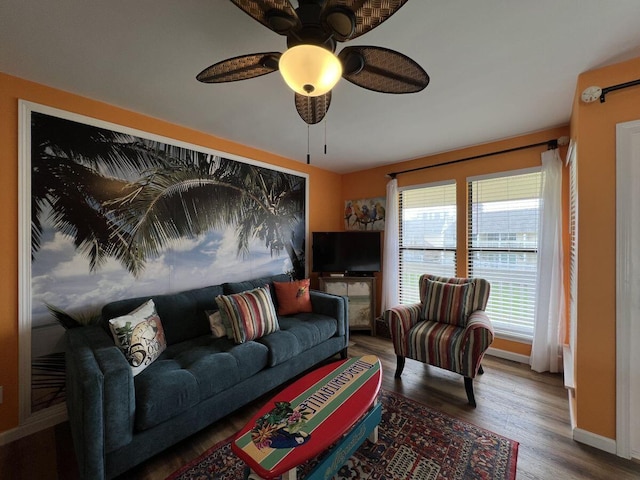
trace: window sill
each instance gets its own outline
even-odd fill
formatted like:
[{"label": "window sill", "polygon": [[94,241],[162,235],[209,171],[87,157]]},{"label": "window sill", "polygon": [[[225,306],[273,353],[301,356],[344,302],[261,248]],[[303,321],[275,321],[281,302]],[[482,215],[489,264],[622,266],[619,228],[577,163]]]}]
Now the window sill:
[{"label": "window sill", "polygon": [[532,343],[532,337],[524,334],[520,334],[509,332],[499,331],[495,331],[495,338],[516,342],[524,344],[531,345]]}]

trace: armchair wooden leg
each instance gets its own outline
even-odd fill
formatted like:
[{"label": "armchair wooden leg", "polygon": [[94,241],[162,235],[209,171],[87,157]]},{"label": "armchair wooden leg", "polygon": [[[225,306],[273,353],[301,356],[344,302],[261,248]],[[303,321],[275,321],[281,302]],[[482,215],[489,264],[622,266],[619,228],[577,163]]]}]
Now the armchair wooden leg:
[{"label": "armchair wooden leg", "polygon": [[397,356],[397,366],[395,374],[395,378],[400,378],[405,365],[405,357],[401,356]]},{"label": "armchair wooden leg", "polygon": [[484,374],[484,371],[482,365],[480,365],[478,370],[478,374]]},{"label": "armchair wooden leg", "polygon": [[464,383],[469,405],[475,408],[476,404],[473,389],[473,379],[469,377],[464,377]]},{"label": "armchair wooden leg", "polygon": [[345,347],[345,348],[341,350],[340,355],[341,359],[347,359],[348,357],[348,347]]}]

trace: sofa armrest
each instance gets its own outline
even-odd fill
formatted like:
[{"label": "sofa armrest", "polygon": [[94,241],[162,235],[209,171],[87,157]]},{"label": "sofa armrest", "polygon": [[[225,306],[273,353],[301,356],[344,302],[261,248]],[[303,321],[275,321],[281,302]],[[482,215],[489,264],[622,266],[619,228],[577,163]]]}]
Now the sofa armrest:
[{"label": "sofa armrest", "polygon": [[472,313],[469,317],[463,334],[464,338],[462,342],[463,347],[461,363],[463,370],[463,375],[471,378],[475,378],[485,352],[493,342],[494,334],[493,328],[489,318],[485,311],[479,310]]},{"label": "sofa armrest", "polygon": [[135,407],[135,397],[132,372],[128,362],[109,336],[100,326],[87,326],[66,330],[66,371],[67,407],[81,478],[101,479],[105,478],[105,454],[129,443],[132,439]]},{"label": "sofa armrest", "polygon": [[408,333],[411,329],[420,319],[420,314],[422,307],[421,303],[400,305],[386,310],[383,315],[384,319],[388,324],[394,346],[395,353],[399,356],[407,356],[409,350],[407,345],[408,337]]},{"label": "sofa armrest", "polygon": [[336,319],[338,324],[337,333],[340,336],[348,335],[349,330],[348,317],[348,298],[346,297],[327,293],[314,290],[310,290],[310,295],[313,313],[316,313],[326,315]]}]

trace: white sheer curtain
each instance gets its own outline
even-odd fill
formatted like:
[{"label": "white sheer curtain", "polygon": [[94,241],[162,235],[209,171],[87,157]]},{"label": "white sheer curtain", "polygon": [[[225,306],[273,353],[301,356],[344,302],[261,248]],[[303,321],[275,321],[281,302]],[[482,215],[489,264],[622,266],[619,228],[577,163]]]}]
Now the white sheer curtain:
[{"label": "white sheer curtain", "polygon": [[541,198],[543,203],[540,221],[538,255],[537,301],[535,309],[534,333],[530,363],[532,369],[538,372],[549,371],[553,373],[562,371],[562,352],[565,330],[565,313],[562,238],[562,163],[557,149],[542,152],[542,186]]},{"label": "white sheer curtain", "polygon": [[398,189],[397,180],[394,178],[387,183],[386,192],[385,230],[383,260],[383,272],[382,287],[381,308],[383,312],[386,310],[399,304],[398,294],[399,276],[399,220]]}]

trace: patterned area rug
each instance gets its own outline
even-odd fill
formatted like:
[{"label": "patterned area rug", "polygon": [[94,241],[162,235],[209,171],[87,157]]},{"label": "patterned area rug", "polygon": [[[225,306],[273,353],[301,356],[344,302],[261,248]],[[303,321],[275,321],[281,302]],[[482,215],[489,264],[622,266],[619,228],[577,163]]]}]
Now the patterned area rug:
[{"label": "patterned area rug", "polygon": [[[367,440],[338,472],[334,479],[381,480],[399,479],[432,480],[464,480],[477,479],[508,480],[515,479],[518,443],[489,431],[446,415],[396,393],[382,390],[383,415],[379,430],[379,442],[374,445]],[[202,480],[206,479],[243,480],[244,464],[230,449],[230,438],[216,445],[199,457],[169,476],[167,480]],[[314,466],[310,462],[298,468],[298,478],[302,478]]]}]

